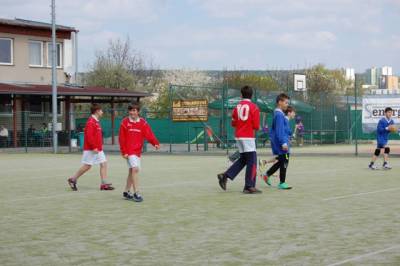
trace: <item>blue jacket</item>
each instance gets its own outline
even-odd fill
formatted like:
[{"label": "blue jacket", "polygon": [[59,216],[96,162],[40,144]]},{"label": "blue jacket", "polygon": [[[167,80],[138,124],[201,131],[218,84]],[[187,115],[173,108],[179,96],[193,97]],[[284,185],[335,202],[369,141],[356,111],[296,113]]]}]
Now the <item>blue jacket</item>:
[{"label": "blue jacket", "polygon": [[388,141],[388,137],[390,132],[386,129],[389,126],[394,124],[394,122],[392,119],[388,120],[386,119],[388,118],[384,117],[380,119],[380,120],[377,127],[377,143],[379,144],[386,145]]},{"label": "blue jacket", "polygon": [[288,120],[280,109],[276,109],[274,112],[274,115],[270,132],[270,138],[272,151],[274,155],[279,155],[288,153],[288,151],[282,150],[282,145],[284,145],[285,144],[289,146],[289,138],[288,131],[292,131],[290,129]]},{"label": "blue jacket", "polygon": [[293,134],[292,130],[290,126],[290,122],[288,117],[286,116],[285,115],[286,122],[287,120],[285,132],[287,133],[289,141],[290,139],[291,141],[291,138]]}]

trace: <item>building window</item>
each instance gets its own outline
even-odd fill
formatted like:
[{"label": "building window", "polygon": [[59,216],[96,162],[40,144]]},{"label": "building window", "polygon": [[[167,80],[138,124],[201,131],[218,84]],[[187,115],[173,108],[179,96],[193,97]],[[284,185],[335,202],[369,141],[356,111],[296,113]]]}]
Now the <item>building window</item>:
[{"label": "building window", "polygon": [[12,65],[13,63],[13,40],[8,38],[0,38],[0,64],[7,65]]},{"label": "building window", "polygon": [[[57,115],[60,116],[63,114],[63,109],[62,109],[63,107],[60,100],[57,100]],[[49,98],[49,116],[52,117],[52,100],[53,99]]]},{"label": "building window", "polygon": [[[57,62],[57,66],[58,68],[62,68],[62,44],[60,43],[56,43],[57,50],[56,54]],[[52,43],[50,42],[48,43],[47,44],[47,66],[50,67],[52,66]]]},{"label": "building window", "polygon": [[12,114],[12,108],[13,110],[12,101],[12,97],[9,95],[2,95],[0,98],[0,115],[7,115]]},{"label": "building window", "polygon": [[43,66],[43,42],[37,41],[29,41],[29,64],[30,66],[41,67]]},{"label": "building window", "polygon": [[44,108],[43,99],[41,96],[30,96],[29,99],[29,108],[30,116],[42,116],[44,112]]}]

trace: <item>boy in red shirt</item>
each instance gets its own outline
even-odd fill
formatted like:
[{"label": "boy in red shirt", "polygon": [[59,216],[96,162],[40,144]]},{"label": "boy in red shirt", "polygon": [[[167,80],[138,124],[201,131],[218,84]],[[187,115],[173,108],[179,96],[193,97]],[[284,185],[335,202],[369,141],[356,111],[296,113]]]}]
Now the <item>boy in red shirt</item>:
[{"label": "boy in red shirt", "polygon": [[242,169],[246,166],[245,183],[243,193],[249,194],[260,193],[262,192],[255,188],[257,171],[257,159],[255,137],[254,131],[260,130],[260,113],[257,105],[251,102],[253,91],[250,86],[244,86],[241,90],[242,99],[233,111],[232,116],[232,125],[235,129],[235,138],[240,153],[240,157],[226,172],[217,175],[220,187],[224,190],[226,190],[226,184],[228,178],[232,180],[237,176]]},{"label": "boy in red shirt", "polygon": [[73,191],[77,191],[77,182],[78,178],[88,171],[92,165],[100,164],[100,173],[101,181],[100,190],[113,190],[112,184],[107,182],[107,167],[106,158],[103,150],[102,143],[102,130],[99,120],[103,115],[102,107],[98,104],[92,104],[91,109],[91,115],[88,119],[86,125],[84,129],[84,144],[82,160],[82,165],[75,175],[68,179],[68,183]]},{"label": "boy in red shirt", "polygon": [[[139,117],[140,105],[137,101],[128,106],[128,114],[130,115],[122,120],[119,132],[119,141],[121,154],[127,161],[129,169],[125,191],[123,193],[123,198],[139,202],[143,201],[143,197],[139,193],[138,173],[140,169],[140,159],[145,139],[151,143],[157,150],[160,148],[159,142],[153,133],[148,123],[144,119]],[[131,193],[131,189],[133,189],[133,194]]]}]

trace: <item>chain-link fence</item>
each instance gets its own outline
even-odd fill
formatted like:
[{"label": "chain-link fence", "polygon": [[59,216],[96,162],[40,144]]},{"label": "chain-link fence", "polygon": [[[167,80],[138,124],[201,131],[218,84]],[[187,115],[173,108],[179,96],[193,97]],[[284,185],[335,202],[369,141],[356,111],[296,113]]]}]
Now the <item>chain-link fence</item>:
[{"label": "chain-link fence", "polygon": [[[227,85],[221,86],[185,86],[171,85],[169,89],[169,104],[163,111],[157,112],[150,111],[144,106],[141,111],[143,117],[147,119],[155,134],[162,144],[162,152],[227,152],[235,148],[234,130],[230,125],[232,110],[240,100],[240,90],[231,88]],[[293,153],[338,154],[358,154],[369,155],[374,149],[376,132],[364,133],[362,129],[362,96],[357,99],[353,96],[343,96],[321,93],[311,101],[306,93],[288,92],[291,98],[291,104],[296,110],[297,118],[290,122],[293,130],[301,123],[304,129],[292,139]],[[13,150],[17,149],[26,151],[51,150],[52,144],[51,126],[52,113],[18,112],[16,114],[10,113],[0,113],[0,151]],[[85,124],[90,114],[76,111],[69,114],[59,114],[58,143],[61,151],[78,151],[83,143],[83,132]],[[253,101],[259,106],[261,113],[261,128],[256,135],[257,146],[261,152],[267,152],[269,145],[269,129],[271,125],[277,92],[264,91],[254,88],[254,94]],[[203,100],[207,100],[208,114],[206,119],[202,121],[191,121],[179,122],[173,121],[171,108],[173,100]],[[105,106],[104,115],[101,121],[105,151],[119,151],[118,138],[119,128],[121,121],[127,114],[126,108],[112,110]],[[400,138],[398,134],[390,134],[390,143],[394,153],[400,154]]]}]

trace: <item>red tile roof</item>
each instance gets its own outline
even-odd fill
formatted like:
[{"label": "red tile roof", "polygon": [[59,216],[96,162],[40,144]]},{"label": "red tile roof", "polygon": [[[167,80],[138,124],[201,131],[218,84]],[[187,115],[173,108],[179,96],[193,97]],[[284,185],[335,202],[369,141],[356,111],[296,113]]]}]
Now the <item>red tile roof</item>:
[{"label": "red tile roof", "polygon": [[[64,86],[57,86],[58,95],[63,96],[102,96],[125,97],[147,97],[153,95],[146,92],[140,92],[123,89],[112,89],[101,87],[90,87],[92,86],[76,87],[68,86],[62,85]],[[7,94],[30,95],[52,95],[52,85],[19,84],[14,84],[0,83],[0,94]]]}]

